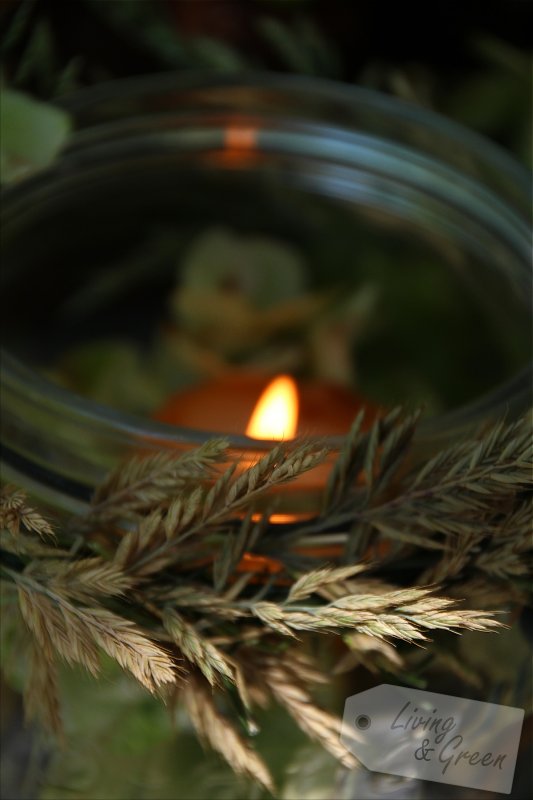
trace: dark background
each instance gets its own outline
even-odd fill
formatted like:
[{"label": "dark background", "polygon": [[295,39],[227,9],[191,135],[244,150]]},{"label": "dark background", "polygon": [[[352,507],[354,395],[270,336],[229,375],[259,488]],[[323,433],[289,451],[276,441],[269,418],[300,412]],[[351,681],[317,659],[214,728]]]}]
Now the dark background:
[{"label": "dark background", "polygon": [[316,75],[372,87],[439,110],[500,142],[521,160],[531,163],[531,31],[533,27],[532,4],[527,0],[493,0],[458,2],[447,0],[407,3],[360,0],[62,0],[2,0],[0,7],[1,59],[4,82],[46,99],[109,79],[169,70],[210,69],[226,71],[262,69]]}]

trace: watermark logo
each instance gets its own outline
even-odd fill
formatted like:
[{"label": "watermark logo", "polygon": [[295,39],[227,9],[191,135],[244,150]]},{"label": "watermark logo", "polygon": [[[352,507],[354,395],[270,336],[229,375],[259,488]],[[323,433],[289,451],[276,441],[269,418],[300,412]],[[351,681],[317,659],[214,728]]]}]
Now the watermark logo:
[{"label": "watermark logo", "polygon": [[350,697],[345,704],[341,740],[366,767],[373,771],[508,794],[511,790],[524,714],[523,709],[504,706],[413,689],[406,687],[383,684]]}]

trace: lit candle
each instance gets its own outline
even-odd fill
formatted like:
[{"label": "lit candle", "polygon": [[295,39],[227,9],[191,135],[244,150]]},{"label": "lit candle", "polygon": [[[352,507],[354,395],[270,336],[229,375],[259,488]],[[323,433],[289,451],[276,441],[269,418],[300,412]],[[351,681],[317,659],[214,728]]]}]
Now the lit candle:
[{"label": "lit candle", "polygon": [[338,385],[315,381],[307,381],[299,384],[290,376],[282,375],[271,380],[266,375],[235,372],[178,392],[172,395],[154,415],[157,420],[173,425],[220,434],[245,434],[252,438],[266,440],[292,439],[296,436],[317,436],[340,435],[347,433],[359,409],[364,405],[368,408],[367,425],[371,423],[377,411],[354,392]]},{"label": "lit candle", "polygon": [[[236,372],[176,393],[170,397],[154,416],[157,420],[177,426],[208,431],[214,434],[243,434],[267,444],[274,440],[289,440],[298,436],[316,436],[341,435],[347,433],[359,409],[364,405],[368,408],[364,427],[369,427],[376,415],[378,409],[365,403],[359,395],[341,386],[322,382],[303,382],[299,385],[291,376],[281,375],[271,380],[263,375]],[[271,517],[273,522],[288,522],[316,511],[321,492],[325,486],[331,465],[331,460],[302,475],[276,493],[280,511],[285,512]],[[245,464],[252,464],[259,456],[251,450],[245,460]]]},{"label": "lit candle", "polygon": [[[367,404],[356,394],[340,386],[321,382],[307,382],[299,386],[291,376],[282,375],[270,380],[267,376],[248,373],[231,373],[223,377],[174,394],[155,414],[156,419],[174,425],[217,433],[234,434],[242,433],[265,444],[277,440],[290,440],[299,435],[330,435],[347,433],[362,404],[369,408],[363,426],[370,427],[377,413],[377,409]],[[296,522],[313,516],[320,509],[320,501],[334,457],[288,484],[275,490],[276,513],[272,513],[272,495],[266,504],[270,523],[280,525]],[[253,580],[261,582],[269,577],[282,585],[286,580],[283,564],[274,557],[245,552],[235,572],[255,573]],[[339,556],[339,545],[318,548],[300,547],[301,553],[325,560]],[[246,468],[257,460],[258,454],[251,451],[241,461],[241,468]]]}]

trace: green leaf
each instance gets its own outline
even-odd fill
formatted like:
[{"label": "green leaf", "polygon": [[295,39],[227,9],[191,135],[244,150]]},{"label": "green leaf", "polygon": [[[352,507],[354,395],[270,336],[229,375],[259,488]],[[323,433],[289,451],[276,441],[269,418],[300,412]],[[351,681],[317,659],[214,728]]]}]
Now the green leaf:
[{"label": "green leaf", "polygon": [[277,19],[270,17],[259,18],[257,25],[259,32],[277,54],[287,68],[299,74],[316,74],[312,56],[307,46],[300,41],[299,37],[291,27]]},{"label": "green leaf", "polygon": [[190,45],[189,49],[194,61],[198,61],[201,66],[210,67],[222,71],[231,72],[244,69],[248,66],[245,58],[236,50],[224,42],[210,37],[195,37]]},{"label": "green leaf", "polygon": [[210,228],[193,242],[182,269],[183,283],[188,288],[219,291],[229,287],[247,297],[258,308],[266,308],[298,296],[303,291],[306,281],[305,268],[299,253],[288,244],[273,238],[241,235],[224,228]]},{"label": "green leaf", "polygon": [[3,183],[19,178],[31,171],[45,167],[52,162],[64,144],[71,130],[71,121],[69,115],[54,106],[37,101],[22,93],[11,89],[4,89],[0,95],[0,178]]}]

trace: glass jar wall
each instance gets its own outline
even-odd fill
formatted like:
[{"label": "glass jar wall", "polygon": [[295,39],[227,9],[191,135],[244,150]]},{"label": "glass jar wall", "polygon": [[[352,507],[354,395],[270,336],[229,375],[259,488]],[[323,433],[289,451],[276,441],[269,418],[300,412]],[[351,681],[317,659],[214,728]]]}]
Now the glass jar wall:
[{"label": "glass jar wall", "polygon": [[[187,447],[205,440],[213,432],[164,425],[116,406],[105,406],[53,382],[48,369],[67,347],[77,343],[114,336],[149,342],[188,246],[204,230],[219,226],[242,236],[264,235],[298,249],[308,264],[310,289],[319,291],[374,283],[382,300],[378,322],[358,351],[358,376],[362,393],[377,404],[414,403],[429,396],[429,410],[419,435],[420,452],[484,420],[523,409],[530,399],[530,259],[528,230],[529,184],[523,171],[494,146],[438,116],[367,91],[316,81],[265,76],[187,80],[171,75],[94,88],[64,101],[76,121],[76,134],[55,165],[6,190],[2,206],[4,322],[2,388],[3,463],[6,474],[57,506],[72,509],[86,501],[95,485],[121,455],[162,447]],[[80,311],[79,299],[105,276],[111,262],[136,260],[149,237],[171,232],[171,256],[104,304]],[[241,452],[268,448],[241,436],[231,436],[233,449]],[[169,376],[168,393],[178,387]]]}]

